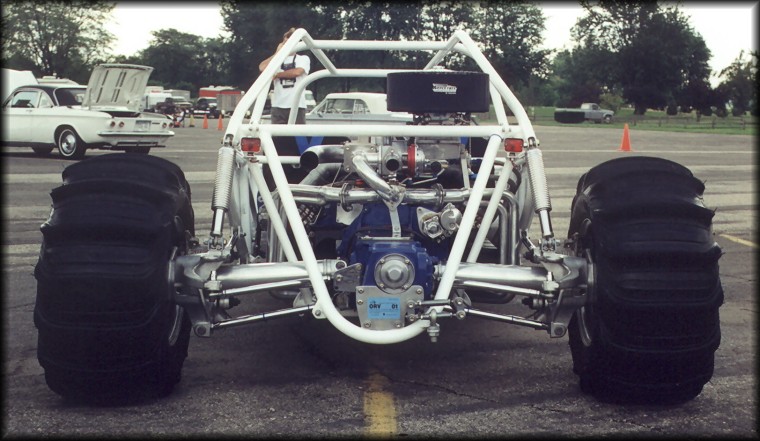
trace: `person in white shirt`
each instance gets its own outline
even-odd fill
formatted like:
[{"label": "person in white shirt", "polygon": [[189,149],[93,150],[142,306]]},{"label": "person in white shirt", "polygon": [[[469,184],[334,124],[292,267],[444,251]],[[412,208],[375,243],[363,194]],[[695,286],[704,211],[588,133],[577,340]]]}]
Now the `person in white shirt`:
[{"label": "person in white shirt", "polygon": [[[294,52],[287,57],[274,76],[274,91],[271,103],[271,120],[272,124],[285,124],[287,123],[294,97],[294,91],[299,82],[303,80],[309,73],[310,69],[310,58],[305,55],[299,55]],[[261,73],[268,66],[272,59],[282,47],[296,29],[292,28],[283,35],[283,40],[278,46],[274,54],[261,62],[258,67]],[[306,102],[305,92],[299,97],[296,124],[305,124]]]}]

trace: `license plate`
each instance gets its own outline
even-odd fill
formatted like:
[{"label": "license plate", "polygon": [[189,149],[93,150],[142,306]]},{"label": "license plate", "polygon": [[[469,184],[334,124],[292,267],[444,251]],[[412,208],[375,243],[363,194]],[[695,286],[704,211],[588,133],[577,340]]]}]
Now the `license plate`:
[{"label": "license plate", "polygon": [[136,123],[135,127],[135,131],[143,131],[145,132],[150,131],[151,122],[149,121],[145,121],[137,120]]},{"label": "license plate", "polygon": [[394,297],[370,297],[368,300],[368,318],[371,320],[400,320],[401,318],[400,298]]}]

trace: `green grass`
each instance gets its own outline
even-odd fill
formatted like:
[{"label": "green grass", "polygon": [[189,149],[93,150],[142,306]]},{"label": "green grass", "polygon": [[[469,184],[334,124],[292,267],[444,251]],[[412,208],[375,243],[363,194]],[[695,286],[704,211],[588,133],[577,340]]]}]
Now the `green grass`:
[{"label": "green grass", "polygon": [[[620,129],[626,124],[639,130],[697,133],[708,133],[730,135],[757,135],[758,118],[748,115],[741,117],[728,116],[723,118],[712,116],[702,116],[699,122],[697,122],[696,113],[668,116],[664,111],[648,110],[644,116],[633,115],[633,109],[625,108],[619,110],[611,124],[597,124],[590,122],[579,124],[561,124],[554,121],[554,107],[526,107],[526,111],[530,117],[533,124],[539,126],[578,126],[603,129],[613,128]],[[493,110],[488,114],[478,114],[479,119],[482,123],[495,122],[495,116]]]}]

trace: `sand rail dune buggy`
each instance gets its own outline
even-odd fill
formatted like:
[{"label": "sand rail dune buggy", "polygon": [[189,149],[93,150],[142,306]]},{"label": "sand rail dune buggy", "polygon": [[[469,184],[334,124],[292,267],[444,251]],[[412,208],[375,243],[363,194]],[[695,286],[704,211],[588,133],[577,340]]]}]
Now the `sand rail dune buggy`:
[{"label": "sand rail dune buggy", "polygon": [[[299,28],[249,90],[233,114],[218,153],[212,204],[213,217],[207,241],[196,238],[190,188],[180,168],[160,158],[142,155],[99,156],[70,166],[63,171],[63,185],[52,190],[53,210],[42,228],[43,241],[36,273],[38,288],[34,319],[39,332],[38,356],[50,388],[61,395],[99,402],[168,394],[179,380],[190,336],[210,337],[218,330],[291,315],[307,315],[326,320],[350,338],[373,344],[394,344],[425,333],[434,343],[448,320],[487,319],[542,330],[555,339],[569,333],[573,364],[583,390],[605,400],[675,402],[695,398],[713,374],[714,353],[720,342],[718,310],[724,298],[717,269],[721,251],[712,238],[712,212],[702,204],[703,185],[682,165],[653,157],[624,157],[595,166],[579,179],[566,241],[556,240],[551,221],[551,204],[539,141],[524,109],[469,36],[458,30],[448,41],[318,41]],[[326,77],[386,78],[389,110],[414,114],[413,125],[298,125],[269,125],[259,123],[275,67],[292,51],[308,51],[326,68],[311,73],[299,88]],[[341,69],[325,53],[334,50],[422,51],[432,55],[424,69]],[[253,315],[231,316],[238,302],[270,295],[285,301],[284,308]],[[469,56],[480,71],[454,72],[438,67],[453,52]],[[488,311],[487,305],[519,299],[528,311],[521,317]],[[496,114],[496,124],[474,124],[470,115],[490,109]],[[295,139],[312,144],[302,153],[281,147]],[[284,172],[296,163],[304,177]],[[252,108],[250,123],[243,124],[243,117]],[[538,230],[530,238],[535,215]]]}]

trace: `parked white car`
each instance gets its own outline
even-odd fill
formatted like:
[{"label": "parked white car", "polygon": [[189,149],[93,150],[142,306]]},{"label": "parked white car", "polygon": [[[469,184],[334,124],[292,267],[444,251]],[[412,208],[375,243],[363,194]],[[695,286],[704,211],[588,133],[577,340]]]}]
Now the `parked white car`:
[{"label": "parked white car", "polygon": [[317,104],[313,93],[311,90],[306,90],[305,93],[306,107],[306,111],[309,112],[315,108]]},{"label": "parked white car", "polygon": [[83,157],[87,149],[123,150],[128,152],[147,153],[154,147],[163,147],[166,140],[175,134],[170,130],[171,119],[164,115],[141,112],[141,101],[152,67],[121,64],[102,64],[94,69],[87,86],[52,84],[31,84],[18,87],[7,97],[2,106],[2,141],[4,146],[30,147],[39,155],[49,155],[55,147],[61,156],[68,159],[78,159]]},{"label": "parked white car", "polygon": [[350,92],[346,93],[329,93],[324,100],[310,112],[306,114],[306,123],[333,124],[406,124],[412,122],[412,115],[405,112],[392,112],[387,109],[387,96],[383,93],[357,92]]}]

